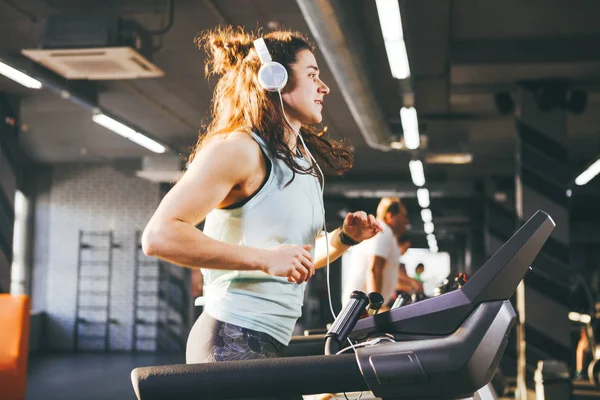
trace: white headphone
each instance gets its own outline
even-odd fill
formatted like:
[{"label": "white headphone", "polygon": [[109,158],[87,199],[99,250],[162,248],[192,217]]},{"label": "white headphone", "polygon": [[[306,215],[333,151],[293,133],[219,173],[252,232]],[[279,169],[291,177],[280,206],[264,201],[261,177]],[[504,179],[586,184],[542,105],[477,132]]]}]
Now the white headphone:
[{"label": "white headphone", "polygon": [[262,65],[258,73],[259,82],[263,88],[274,93],[281,90],[285,87],[288,79],[288,75],[287,71],[283,65],[272,60],[270,53],[263,38],[260,38],[254,41],[254,45],[262,64]]}]

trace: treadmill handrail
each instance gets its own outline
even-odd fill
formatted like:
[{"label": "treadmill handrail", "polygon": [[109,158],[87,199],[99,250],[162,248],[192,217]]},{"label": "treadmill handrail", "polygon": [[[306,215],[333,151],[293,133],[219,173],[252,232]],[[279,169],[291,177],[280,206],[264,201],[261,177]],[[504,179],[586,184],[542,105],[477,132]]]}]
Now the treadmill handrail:
[{"label": "treadmill handrail", "polygon": [[310,356],[286,358],[249,360],[229,362],[172,365],[166,366],[142,367],[134,369],[131,374],[132,383],[138,399],[149,400],[168,400],[176,398],[177,400],[257,398],[295,394],[313,394],[335,392],[368,390],[368,386],[362,376],[354,355],[349,353],[336,356]]},{"label": "treadmill handrail", "polygon": [[475,305],[485,301],[502,300],[510,299],[515,292],[518,285],[525,275],[555,227],[555,223],[549,215],[542,211],[538,211],[503,245],[496,252],[481,268],[474,273],[461,289]]}]

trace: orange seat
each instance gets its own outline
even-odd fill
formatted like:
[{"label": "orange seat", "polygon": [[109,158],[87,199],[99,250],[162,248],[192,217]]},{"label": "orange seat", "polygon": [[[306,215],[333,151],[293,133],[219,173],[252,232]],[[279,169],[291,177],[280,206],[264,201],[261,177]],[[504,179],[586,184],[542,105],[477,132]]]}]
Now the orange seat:
[{"label": "orange seat", "polygon": [[29,297],[24,295],[14,296],[7,294],[0,294],[0,398],[8,400],[25,400],[27,368],[30,314],[30,301]]}]

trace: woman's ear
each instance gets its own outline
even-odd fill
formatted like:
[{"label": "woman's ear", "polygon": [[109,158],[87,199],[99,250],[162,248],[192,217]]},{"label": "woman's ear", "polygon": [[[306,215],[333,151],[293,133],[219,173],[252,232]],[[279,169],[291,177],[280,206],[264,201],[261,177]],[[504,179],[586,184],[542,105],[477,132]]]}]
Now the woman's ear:
[{"label": "woman's ear", "polygon": [[393,217],[393,213],[387,211],[384,217],[384,222],[389,225],[390,225]]}]

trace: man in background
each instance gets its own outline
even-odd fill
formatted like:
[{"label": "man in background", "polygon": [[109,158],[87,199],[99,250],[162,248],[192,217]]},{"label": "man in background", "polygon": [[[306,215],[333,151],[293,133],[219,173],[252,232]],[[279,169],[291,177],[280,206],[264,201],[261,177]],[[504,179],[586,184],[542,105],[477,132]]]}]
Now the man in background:
[{"label": "man in background", "polygon": [[[390,308],[398,296],[410,296],[414,293],[423,293],[423,284],[420,282],[408,276],[405,264],[400,260],[397,280],[395,297],[387,304]],[[401,258],[411,246],[411,243],[407,235],[398,236],[398,245]]]},{"label": "man in background", "polygon": [[380,200],[377,210],[376,215],[384,230],[372,238],[364,241],[353,248],[350,255],[349,277],[343,291],[343,298],[346,302],[353,290],[359,290],[366,293],[379,292],[384,298],[384,305],[395,297],[396,287],[398,276],[398,267],[400,259],[400,250],[397,238],[406,232],[408,223],[407,212],[405,207],[399,198],[385,197]]}]

